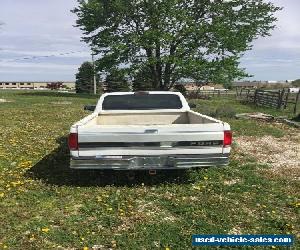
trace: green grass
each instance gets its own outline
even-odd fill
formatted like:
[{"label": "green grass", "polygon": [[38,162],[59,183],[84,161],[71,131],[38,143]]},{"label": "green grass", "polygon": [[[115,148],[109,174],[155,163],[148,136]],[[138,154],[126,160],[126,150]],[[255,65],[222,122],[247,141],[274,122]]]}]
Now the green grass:
[{"label": "green grass", "polygon": [[[282,176],[271,177],[263,173],[269,168],[260,165],[246,155],[242,160],[232,160],[228,167],[182,171],[160,172],[155,176],[150,176],[144,172],[137,172],[135,180],[128,180],[127,172],[101,171],[73,171],[68,168],[69,157],[66,142],[66,137],[71,124],[88,114],[83,109],[83,105],[95,103],[98,97],[47,92],[1,91],[0,97],[12,102],[0,103],[0,248],[15,249],[57,249],[61,247],[67,249],[81,249],[101,244],[102,249],[164,249],[168,246],[172,249],[191,249],[191,235],[196,234],[211,234],[237,232],[245,234],[279,234],[290,233],[295,234],[299,232],[299,182]],[[284,129],[269,124],[225,118],[231,124],[235,135],[250,135],[254,136],[271,135],[281,137],[284,133]],[[215,100],[199,101],[197,111],[203,106],[216,107],[220,105],[231,105],[238,112],[252,112],[255,108],[240,104],[232,99]],[[234,149],[233,156],[238,153]]]}]

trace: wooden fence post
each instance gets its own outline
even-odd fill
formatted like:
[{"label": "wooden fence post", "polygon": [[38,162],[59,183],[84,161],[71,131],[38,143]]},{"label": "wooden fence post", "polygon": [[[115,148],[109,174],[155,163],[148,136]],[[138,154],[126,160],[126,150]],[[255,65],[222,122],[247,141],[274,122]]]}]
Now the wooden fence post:
[{"label": "wooden fence post", "polygon": [[294,111],[295,116],[297,112],[297,105],[299,100],[300,94],[300,88],[299,90],[296,97]]},{"label": "wooden fence post", "polygon": [[288,108],[287,107],[288,101],[289,99],[290,89],[289,87],[286,95],[284,106],[284,109]]},{"label": "wooden fence post", "polygon": [[250,89],[248,89],[247,92],[247,101],[249,101]]},{"label": "wooden fence post", "polygon": [[257,102],[257,95],[258,89],[256,89],[254,95],[254,103],[256,106]]},{"label": "wooden fence post", "polygon": [[282,104],[283,100],[284,93],[285,91],[283,88],[281,92],[281,90],[278,90],[278,98],[277,109],[281,109]]}]

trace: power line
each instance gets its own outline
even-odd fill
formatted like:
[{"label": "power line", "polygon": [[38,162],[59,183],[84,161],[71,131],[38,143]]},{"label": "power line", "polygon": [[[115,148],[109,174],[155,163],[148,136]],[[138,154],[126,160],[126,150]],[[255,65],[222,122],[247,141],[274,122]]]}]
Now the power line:
[{"label": "power line", "polygon": [[43,58],[56,57],[60,56],[73,54],[83,52],[87,52],[84,50],[80,50],[82,51],[73,51],[61,53],[48,55],[40,56],[29,56],[12,59],[4,60],[0,60],[0,62],[13,62],[26,60],[30,60]]}]

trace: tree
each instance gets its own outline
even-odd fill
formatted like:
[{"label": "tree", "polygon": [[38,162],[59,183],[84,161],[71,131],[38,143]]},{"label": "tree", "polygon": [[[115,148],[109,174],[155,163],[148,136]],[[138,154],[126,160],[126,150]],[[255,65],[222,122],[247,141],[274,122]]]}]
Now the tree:
[{"label": "tree", "polygon": [[148,67],[143,67],[145,68],[141,68],[134,76],[133,85],[132,84],[133,91],[148,91],[153,90],[153,81],[151,77],[151,72]]},{"label": "tree", "polygon": [[113,67],[117,67],[121,65],[127,65],[127,71],[130,76],[134,75],[144,67],[148,67],[150,73],[147,77],[151,78],[154,89],[169,89],[179,78],[192,78],[196,81],[213,82],[229,82],[235,78],[241,78],[247,76],[244,69],[239,69],[239,60],[244,51],[251,49],[251,42],[261,36],[268,36],[270,31],[275,27],[274,23],[277,19],[274,14],[281,9],[270,2],[262,0],[167,0],[131,0],[78,0],[78,7],[72,11],[78,15],[77,25],[84,33],[84,41],[90,44],[94,52],[103,55],[97,62],[98,70],[106,71]]},{"label": "tree", "polygon": [[[76,81],[75,83],[76,93],[94,93],[94,70],[93,66],[91,62],[84,62],[80,67],[78,70],[78,72],[76,75]],[[97,76],[96,78],[97,88],[99,91],[99,77]]]},{"label": "tree", "polygon": [[130,91],[130,88],[125,76],[125,72],[124,70],[116,69],[111,69],[107,76],[106,77],[107,91],[110,92],[125,91],[123,92]]},{"label": "tree", "polygon": [[46,87],[47,88],[51,90],[58,90],[64,87],[62,82],[50,82],[52,83],[48,83]]},{"label": "tree", "polygon": [[294,81],[293,80],[292,85],[295,87],[300,87],[300,79],[298,79]]},{"label": "tree", "polygon": [[223,82],[223,87],[226,89],[232,89],[233,87],[232,81],[228,81],[230,82]]}]

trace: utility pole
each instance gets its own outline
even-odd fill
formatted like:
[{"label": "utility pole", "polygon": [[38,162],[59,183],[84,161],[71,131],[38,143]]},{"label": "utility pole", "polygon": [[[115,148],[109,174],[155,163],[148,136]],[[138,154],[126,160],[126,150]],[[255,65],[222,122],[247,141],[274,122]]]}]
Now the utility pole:
[{"label": "utility pole", "polygon": [[95,63],[94,59],[94,55],[92,52],[92,57],[93,71],[93,77],[94,89],[94,93],[96,96],[97,92],[96,77]]}]

